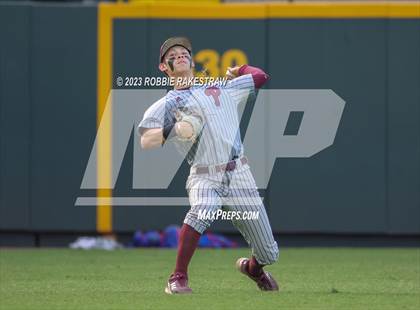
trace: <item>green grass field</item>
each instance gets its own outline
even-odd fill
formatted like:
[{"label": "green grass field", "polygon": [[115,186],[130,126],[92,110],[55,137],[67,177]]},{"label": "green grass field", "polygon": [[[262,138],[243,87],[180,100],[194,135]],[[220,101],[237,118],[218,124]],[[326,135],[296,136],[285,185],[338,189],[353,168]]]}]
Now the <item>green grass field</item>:
[{"label": "green grass field", "polygon": [[174,263],[175,250],[119,250],[111,252],[99,251],[81,251],[62,249],[0,249],[0,309],[276,309],[420,309],[420,249],[384,249],[304,248],[300,249],[288,248],[282,249],[279,262],[267,268],[281,284],[281,293],[260,292],[252,282],[235,270],[234,265],[237,258],[248,254],[247,249],[233,250],[198,250],[190,266],[190,285],[195,292],[191,295],[166,295],[163,290]]}]

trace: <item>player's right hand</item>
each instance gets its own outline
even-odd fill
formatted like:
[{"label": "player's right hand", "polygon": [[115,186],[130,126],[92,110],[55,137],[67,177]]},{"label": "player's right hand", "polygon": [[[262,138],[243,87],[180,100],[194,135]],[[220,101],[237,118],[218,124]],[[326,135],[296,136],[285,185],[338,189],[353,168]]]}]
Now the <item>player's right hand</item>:
[{"label": "player's right hand", "polygon": [[229,80],[233,79],[239,76],[239,72],[240,66],[235,66],[237,67],[228,67],[226,73],[226,78]]}]

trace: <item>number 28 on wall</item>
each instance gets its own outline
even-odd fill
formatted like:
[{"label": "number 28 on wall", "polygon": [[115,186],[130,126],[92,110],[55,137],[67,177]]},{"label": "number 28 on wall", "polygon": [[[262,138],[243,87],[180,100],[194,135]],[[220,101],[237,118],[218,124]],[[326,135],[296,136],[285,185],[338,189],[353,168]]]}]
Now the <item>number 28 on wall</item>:
[{"label": "number 28 on wall", "polygon": [[221,56],[216,50],[210,49],[204,49],[197,52],[194,56],[194,61],[196,65],[196,70],[199,70],[199,64],[201,66],[202,70],[206,70],[206,72],[202,71],[195,72],[197,77],[205,76],[218,77],[224,77],[228,66],[231,67],[248,63],[248,59],[246,55],[242,50],[236,49],[230,49],[224,52]]}]

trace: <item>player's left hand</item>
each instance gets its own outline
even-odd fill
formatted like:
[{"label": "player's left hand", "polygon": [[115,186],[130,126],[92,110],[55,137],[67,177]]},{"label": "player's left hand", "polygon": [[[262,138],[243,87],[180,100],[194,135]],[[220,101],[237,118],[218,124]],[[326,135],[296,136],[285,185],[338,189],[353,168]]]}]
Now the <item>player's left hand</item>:
[{"label": "player's left hand", "polygon": [[239,72],[240,66],[236,66],[234,67],[228,67],[226,73],[226,78],[229,80],[233,79],[239,76]]},{"label": "player's left hand", "polygon": [[176,110],[175,115],[176,123],[175,128],[177,135],[178,140],[183,141],[189,141],[194,143],[199,135],[203,127],[203,116],[199,110],[192,108],[188,108],[184,107]]},{"label": "player's left hand", "polygon": [[178,138],[183,141],[191,141],[193,137],[194,133],[194,128],[191,123],[190,123],[186,121],[178,121],[180,122],[176,122],[175,125],[174,129]]}]

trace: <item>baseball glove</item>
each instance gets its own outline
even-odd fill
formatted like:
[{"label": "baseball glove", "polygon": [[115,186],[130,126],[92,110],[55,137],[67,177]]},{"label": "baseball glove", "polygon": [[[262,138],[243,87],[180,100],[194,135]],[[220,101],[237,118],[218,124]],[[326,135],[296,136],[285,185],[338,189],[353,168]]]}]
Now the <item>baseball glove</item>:
[{"label": "baseball glove", "polygon": [[203,127],[203,122],[204,118],[201,112],[195,108],[187,107],[179,107],[175,112],[175,118],[177,122],[185,122],[190,124],[193,132],[191,136],[187,138],[184,138],[178,135],[177,139],[184,142],[195,142],[200,134]]}]

